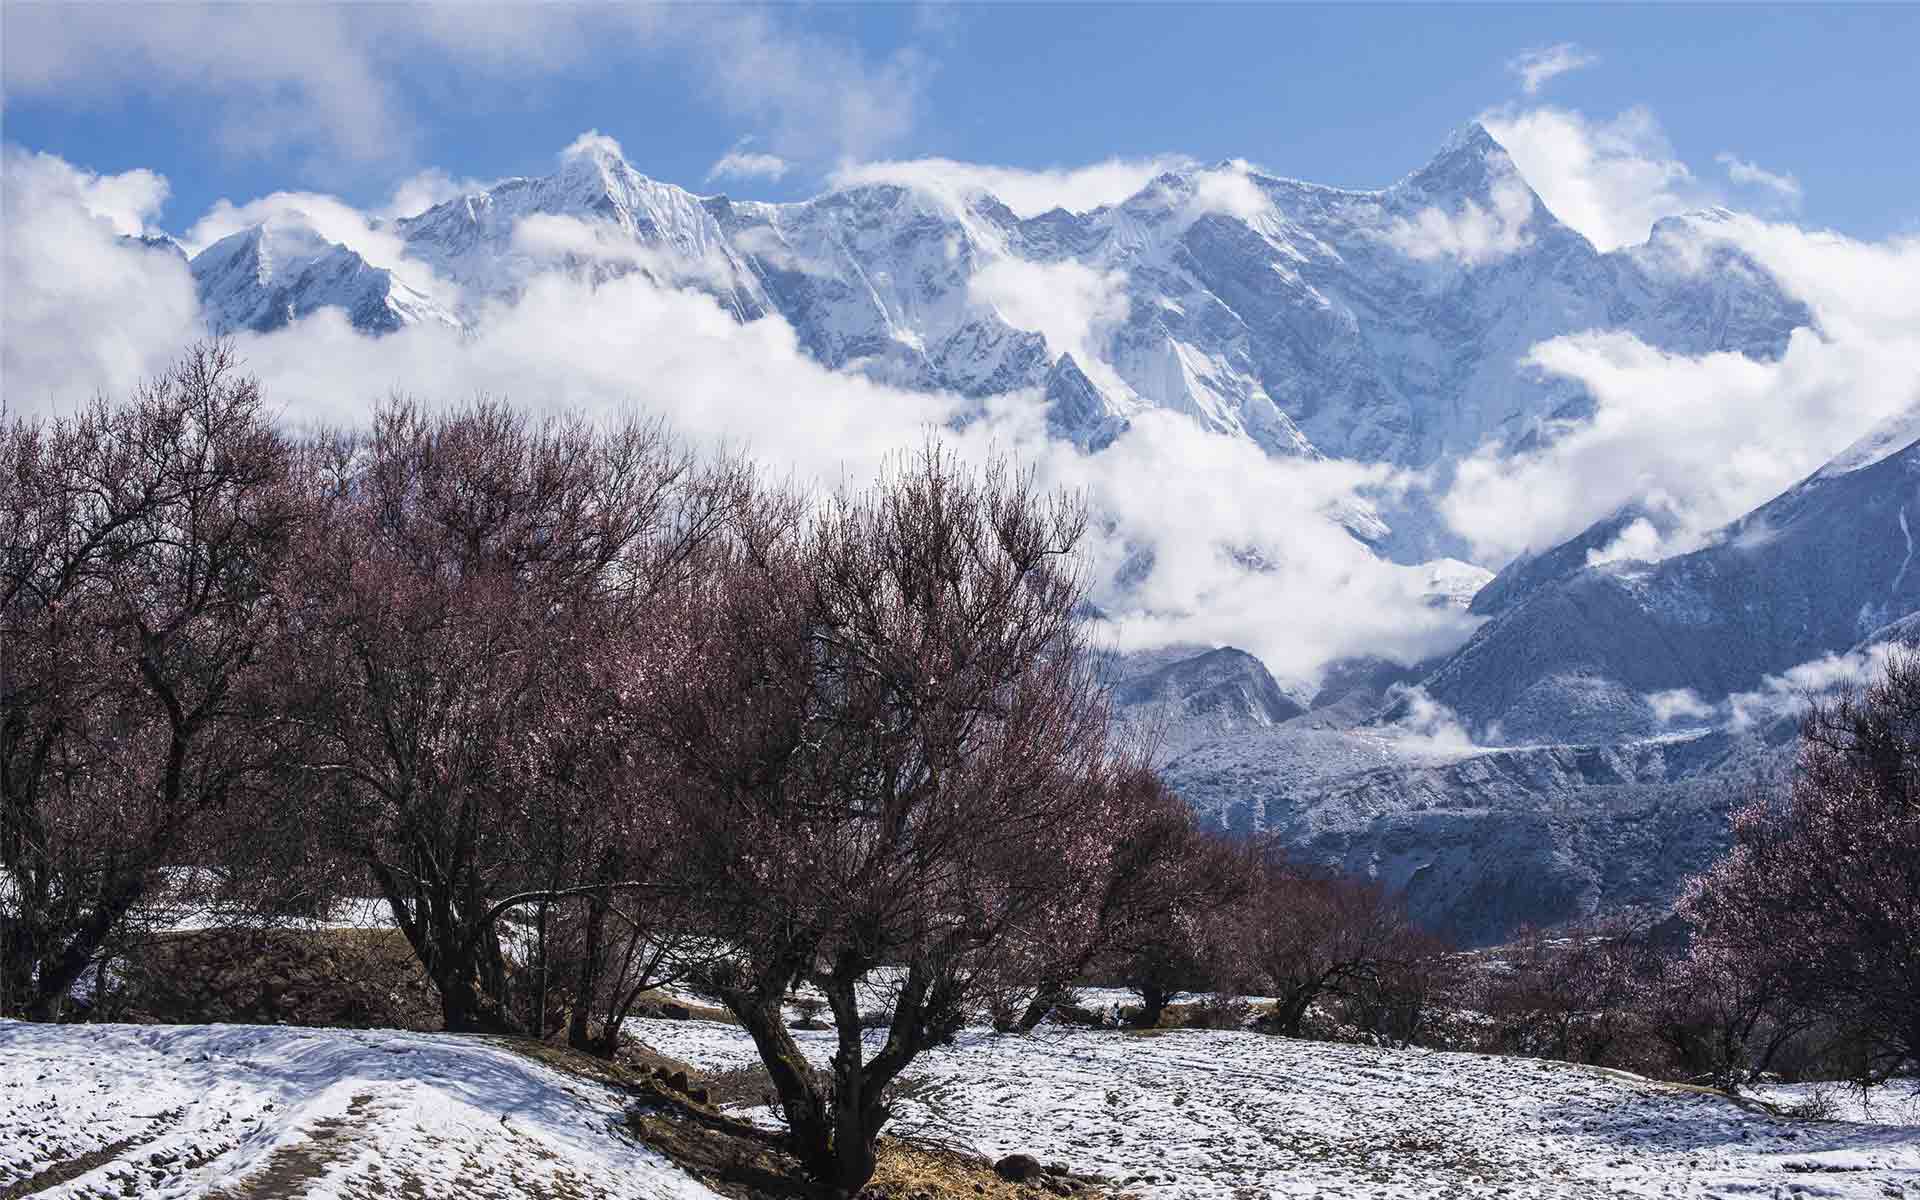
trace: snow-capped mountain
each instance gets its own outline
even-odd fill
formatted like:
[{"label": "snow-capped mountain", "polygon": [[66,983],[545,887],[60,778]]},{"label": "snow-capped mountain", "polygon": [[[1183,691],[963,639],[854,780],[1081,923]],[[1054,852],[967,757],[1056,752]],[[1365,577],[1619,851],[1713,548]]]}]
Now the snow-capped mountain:
[{"label": "snow-capped mountain", "polygon": [[341,308],[355,327],[370,333],[386,333],[420,321],[458,325],[453,315],[431,298],[398,279],[388,270],[370,265],[358,252],[326,239],[296,213],[276,217],[223,238],[191,258],[190,267],[213,333],[226,333],[242,329],[266,332],[323,308]]},{"label": "snow-capped mountain", "polygon": [[[641,175],[605,139],[582,138],[551,177],[511,179],[387,226],[435,282],[389,280],[351,252],[264,227],[207,249],[194,262],[203,297],[219,328],[263,328],[329,304],[373,334],[416,320],[482,321],[488,301],[510,300],[542,272],[565,271],[593,280],[638,271],[665,285],[700,289],[743,322],[778,314],[816,361],[902,386],[979,397],[1029,387],[1045,394],[1053,432],[1087,447],[1103,446],[1143,408],[1169,409],[1279,455],[1319,455],[1436,470],[1441,487],[1453,462],[1490,440],[1515,447],[1552,435],[1552,421],[1588,410],[1580,386],[1521,366],[1528,348],[1561,333],[1622,329],[1659,348],[1689,355],[1724,349],[1770,359],[1810,316],[1762,270],[1723,243],[1701,254],[1713,213],[1661,223],[1645,245],[1604,254],[1555,218],[1477,123],[1457,133],[1428,165],[1384,190],[1344,190],[1275,177],[1233,162],[1168,171],[1116,206],[1021,216],[992,195],[867,182],[787,205],[704,197]],[[1464,552],[1417,496],[1387,519],[1376,545],[1405,563]]]}]

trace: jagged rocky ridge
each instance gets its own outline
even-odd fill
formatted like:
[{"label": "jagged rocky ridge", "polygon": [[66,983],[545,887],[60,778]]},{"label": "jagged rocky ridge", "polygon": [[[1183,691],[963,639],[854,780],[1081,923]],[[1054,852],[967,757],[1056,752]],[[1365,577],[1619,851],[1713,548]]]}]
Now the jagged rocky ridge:
[{"label": "jagged rocky ridge", "polygon": [[[513,298],[543,272],[563,271],[593,279],[639,271],[664,284],[703,290],[741,321],[778,314],[816,361],[904,386],[978,397],[1030,387],[1044,394],[1053,432],[1089,448],[1104,445],[1143,408],[1169,409],[1278,454],[1316,454],[1427,469],[1443,487],[1452,463],[1488,441],[1519,447],[1551,435],[1552,422],[1588,411],[1580,387],[1521,366],[1528,347],[1554,336],[1597,328],[1627,330],[1657,348],[1693,355],[1720,349],[1773,358],[1810,315],[1755,264],[1711,235],[1712,213],[1662,222],[1645,245],[1604,254],[1555,218],[1477,123],[1458,133],[1427,166],[1384,190],[1347,190],[1276,178],[1231,162],[1166,172],[1117,206],[1022,216],[988,193],[942,194],[880,182],[842,188],[803,203],[773,204],[700,196],[641,175],[603,140],[582,139],[552,177],[512,179],[388,225],[419,269],[403,281],[344,247],[294,246],[292,229],[249,230],[202,252],[193,266],[213,322],[222,329],[265,328],[329,305],[374,334],[416,321],[478,321],[487,302]],[[1049,271],[1109,290],[1111,302],[1075,345],[1053,345],[1005,302],[1008,287],[1046,287]],[[1372,535],[1378,547],[1406,563],[1465,551],[1416,496]],[[1420,231],[1436,221],[1471,220],[1492,231],[1492,242],[1448,248]]]}]

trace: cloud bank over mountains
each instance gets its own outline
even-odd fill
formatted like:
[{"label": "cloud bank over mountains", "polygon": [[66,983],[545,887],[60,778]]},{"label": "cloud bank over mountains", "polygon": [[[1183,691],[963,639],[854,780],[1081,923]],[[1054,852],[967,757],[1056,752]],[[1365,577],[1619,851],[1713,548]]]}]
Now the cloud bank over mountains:
[{"label": "cloud bank over mountains", "polygon": [[[1125,649],[1196,642],[1244,646],[1284,677],[1311,681],[1330,660],[1364,653],[1412,663],[1459,645],[1477,621],[1435,600],[1430,568],[1390,561],[1353,534],[1377,508],[1422,487],[1436,491],[1434,508],[1484,569],[1553,545],[1635,501],[1662,511],[1662,523],[1631,526],[1615,556],[1656,557],[1684,550],[1816,468],[1881,418],[1920,399],[1920,238],[1868,243],[1701,204],[1720,199],[1672,154],[1651,114],[1636,109],[1609,119],[1547,106],[1505,109],[1482,118],[1518,173],[1477,202],[1431,205],[1387,227],[1382,241],[1409,260],[1474,270],[1528,247],[1542,207],[1603,251],[1629,247],[1682,278],[1727,269],[1715,247],[1734,247],[1812,311],[1815,327],[1794,332],[1778,360],[1658,350],[1628,331],[1597,329],[1545,338],[1525,349],[1525,368],[1579,388],[1591,403],[1562,417],[1553,437],[1515,446],[1488,441],[1442,479],[1392,463],[1278,454],[1166,408],[1135,412],[1112,443],[1095,453],[1049,434],[1048,398],[1032,387],[978,398],[916,388],[822,365],[778,314],[742,322],[711,294],[636,256],[629,273],[538,273],[510,294],[464,297],[468,328],[421,323],[369,338],[332,308],[297,317],[273,332],[237,334],[244,357],[293,424],[350,421],[391,390],[449,403],[487,392],[530,405],[659,412],[695,439],[736,444],[821,487],[865,479],[882,457],[937,431],[970,453],[1013,452],[1049,482],[1083,491],[1101,519],[1092,557],[1113,640]],[[153,236],[167,181],[146,170],[102,177],[52,156],[6,150],[4,375],[13,412],[64,411],[96,392],[123,394],[205,330],[194,281],[181,250]],[[1037,172],[928,159],[846,166],[836,184],[896,183],[958,214],[985,193],[1023,218],[1124,206],[1144,195],[1176,205],[1175,229],[1211,218],[1267,229],[1286,221],[1241,162],[1205,169],[1170,157]],[[1063,255],[1050,260],[1007,253],[979,265],[964,293],[1103,384],[1102,338],[1135,314],[1121,276]],[[392,219],[481,187],[431,171],[409,181],[379,214],[319,193],[289,192],[214,206],[177,238],[187,254],[266,221],[299,221],[430,296],[460,297],[461,289],[410,254]],[[885,145],[883,106],[913,91],[910,63],[869,69],[868,99],[840,97],[818,136],[844,147]],[[521,224],[514,251],[591,262],[640,250],[596,242],[593,230],[558,219]],[[790,138],[736,146],[715,176],[774,178]],[[453,38],[484,60],[514,31],[411,25],[406,37]],[[813,101],[762,81],[759,104],[801,112]],[[143,64],[172,44],[157,33],[132,38],[124,61]],[[357,34],[334,29],[316,51],[374,55]],[[57,59],[38,67],[28,86],[58,86],[72,71]],[[1734,180],[1782,192],[1736,159]],[[1175,170],[1190,193],[1162,195],[1158,180]],[[257,68],[300,79],[294,62]],[[671,36],[644,24],[622,36]],[[356,108],[329,118],[351,131]]]}]

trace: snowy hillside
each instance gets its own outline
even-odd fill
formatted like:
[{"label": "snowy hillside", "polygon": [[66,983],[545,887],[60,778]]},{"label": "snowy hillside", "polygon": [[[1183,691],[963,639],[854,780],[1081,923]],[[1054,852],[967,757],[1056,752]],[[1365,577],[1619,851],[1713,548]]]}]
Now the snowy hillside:
[{"label": "snowy hillside", "polygon": [[446,1035],[245,1026],[61,1026],[0,1022],[0,1195],[66,1197],[406,1196],[663,1200],[714,1200],[715,1193],[618,1131],[624,1112],[619,1093],[552,1070],[484,1040]]},{"label": "snowy hillside", "polygon": [[[989,1156],[1018,1152],[1112,1178],[1149,1200],[1237,1200],[1241,1197],[1350,1197],[1371,1200],[1509,1195],[1532,1198],[1761,1196],[1793,1194],[1871,1198],[1920,1195],[1920,1127],[1795,1122],[1741,1109],[1719,1097],[1565,1064],[1488,1056],[1341,1046],[1248,1033],[1179,1031],[1146,1036],[1044,1027],[1032,1038],[973,1032],[917,1061],[897,1103],[899,1129],[953,1139]],[[634,1033],[662,1052],[712,1071],[751,1062],[752,1044],[732,1026],[650,1020]],[[801,1034],[804,1049],[822,1063],[832,1053],[831,1034]]]},{"label": "snowy hillside", "polygon": [[[1339,1046],[1245,1033],[1169,1032],[1151,1036],[1046,1028],[1030,1038],[973,1032],[919,1060],[900,1088],[894,1133],[927,1135],[992,1156],[1019,1151],[1108,1179],[1145,1200],[1237,1200],[1241,1197],[1601,1197],[1817,1196],[1882,1200],[1920,1194],[1920,1126],[1896,1124],[1905,1109],[1881,1104],[1869,1114],[1882,1124],[1798,1121],[1738,1107],[1719,1097],[1563,1064],[1485,1056]],[[184,1197],[419,1195],[439,1197],[633,1197],[705,1200],[715,1194],[619,1131],[620,1096],[482,1040],[441,1035],[227,1026],[171,1027],[0,1025],[0,1195]],[[737,1027],[699,1021],[645,1021],[636,1032],[656,1049],[706,1072],[751,1064],[753,1047]],[[832,1035],[800,1032],[806,1052],[824,1062]]]}]

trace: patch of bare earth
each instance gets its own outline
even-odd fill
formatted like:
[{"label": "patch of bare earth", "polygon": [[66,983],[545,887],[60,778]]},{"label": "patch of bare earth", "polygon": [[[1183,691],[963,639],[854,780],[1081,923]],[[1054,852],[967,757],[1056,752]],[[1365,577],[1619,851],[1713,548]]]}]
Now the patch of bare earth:
[{"label": "patch of bare earth", "polygon": [[[658,1152],[711,1189],[735,1200],[817,1200],[826,1194],[806,1176],[797,1159],[786,1149],[783,1135],[720,1112],[720,1106],[761,1104],[772,1090],[764,1071],[754,1066],[706,1076],[679,1062],[635,1045],[614,1063],[543,1043],[516,1042],[513,1048],[551,1067],[623,1089],[632,1098],[626,1129],[641,1143]],[[1100,1179],[1067,1175],[1062,1167],[1043,1182],[1021,1183],[1001,1178],[989,1160],[958,1148],[919,1138],[882,1137],[876,1174],[861,1194],[867,1200],[1050,1200],[1068,1194],[1124,1200]]]},{"label": "patch of bare earth", "polygon": [[122,1139],[88,1152],[48,1164],[32,1175],[0,1189],[0,1200],[20,1200],[68,1182],[124,1157],[134,1157],[139,1147],[152,1143],[182,1116],[180,1109],[155,1114],[151,1119],[156,1123],[142,1134]]}]

